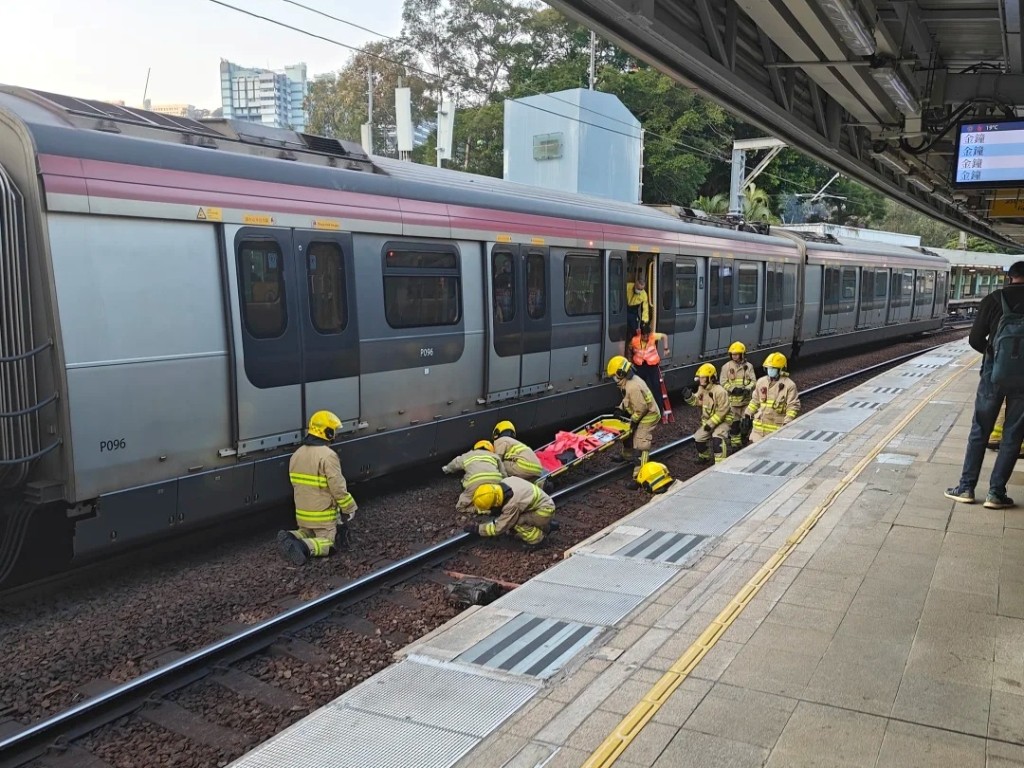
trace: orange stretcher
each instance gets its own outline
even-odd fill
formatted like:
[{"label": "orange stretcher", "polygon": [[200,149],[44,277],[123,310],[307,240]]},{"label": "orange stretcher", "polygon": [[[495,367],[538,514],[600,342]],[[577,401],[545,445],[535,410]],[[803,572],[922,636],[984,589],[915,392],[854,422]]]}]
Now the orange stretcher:
[{"label": "orange stretcher", "polygon": [[628,437],[631,431],[631,423],[611,415],[602,415],[568,432],[563,431],[556,434],[555,440],[535,450],[543,469],[541,479],[556,477]]}]

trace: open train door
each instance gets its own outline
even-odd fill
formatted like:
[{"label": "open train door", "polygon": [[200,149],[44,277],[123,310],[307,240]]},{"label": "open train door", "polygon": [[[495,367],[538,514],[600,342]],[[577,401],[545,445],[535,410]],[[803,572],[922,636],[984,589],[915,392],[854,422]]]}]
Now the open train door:
[{"label": "open train door", "polygon": [[487,262],[489,337],[486,395],[490,403],[546,390],[550,379],[551,337],[550,265],[546,248],[513,244],[495,243],[491,247]]}]

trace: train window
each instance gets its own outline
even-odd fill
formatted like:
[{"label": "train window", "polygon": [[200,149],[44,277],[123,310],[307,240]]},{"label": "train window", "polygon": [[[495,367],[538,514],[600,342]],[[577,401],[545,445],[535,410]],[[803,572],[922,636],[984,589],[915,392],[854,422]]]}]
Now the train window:
[{"label": "train window", "polygon": [[679,309],[690,309],[696,307],[697,299],[697,269],[696,262],[689,260],[685,261],[677,261],[675,276],[675,306]]},{"label": "train window", "polygon": [[724,307],[731,307],[733,294],[733,270],[731,266],[727,264],[723,264],[721,272],[722,286],[722,303]]},{"label": "train window", "polygon": [[776,287],[776,268],[774,264],[766,263],[765,268],[765,303],[766,307],[772,307],[775,305],[777,292]]},{"label": "train window", "polygon": [[796,302],[796,293],[797,269],[796,265],[789,264],[784,267],[783,297],[784,311],[783,318],[786,319],[793,317],[793,313]]},{"label": "train window", "polygon": [[600,293],[601,277],[601,267],[599,257],[595,255],[567,254],[565,258],[565,311],[569,316],[601,314],[601,297]]},{"label": "train window", "polygon": [[909,298],[913,293],[914,281],[914,274],[912,270],[906,270],[903,272],[902,287],[902,295]]},{"label": "train window", "polygon": [[855,298],[856,294],[856,269],[852,267],[844,267],[842,270],[842,300],[851,300]]},{"label": "train window", "polygon": [[316,330],[324,334],[339,333],[348,325],[345,279],[341,248],[338,244],[325,242],[310,242],[308,250],[309,293],[311,322]]},{"label": "train window", "polygon": [[737,283],[737,304],[740,306],[753,306],[757,304],[758,298],[758,268],[756,264],[746,263],[741,263],[738,268]]},{"label": "train window", "polygon": [[527,257],[527,276],[526,280],[527,286],[527,308],[528,316],[532,319],[542,319],[546,314],[547,301],[546,296],[546,274],[544,253],[530,252]]},{"label": "train window", "polygon": [[875,306],[874,298],[875,294],[874,287],[875,271],[868,269],[863,269],[861,277],[861,292],[860,307],[863,309],[873,309]]},{"label": "train window", "polygon": [[662,263],[660,269],[659,286],[658,286],[661,296],[661,305],[658,310],[670,310],[673,308],[674,280],[674,264],[670,261]]},{"label": "train window", "polygon": [[239,243],[237,264],[242,304],[242,313],[245,326],[250,335],[259,339],[267,339],[279,337],[284,333],[287,323],[284,289],[283,262],[281,251],[277,243],[270,240],[246,240]]},{"label": "train window", "polygon": [[719,303],[720,281],[720,265],[717,263],[712,263],[709,267],[709,274],[708,295],[710,299],[710,307],[718,307]]},{"label": "train window", "polygon": [[456,325],[461,318],[460,297],[460,279],[458,255],[453,247],[437,246],[416,247],[412,246],[386,250],[384,264],[384,282],[385,316],[390,327],[397,328],[449,325]]},{"label": "train window", "polygon": [[887,270],[875,270],[875,287],[874,294],[876,298],[885,298],[887,294],[888,273]]},{"label": "train window", "polygon": [[514,263],[514,257],[512,253],[499,251],[493,251],[492,256],[492,291],[493,309],[496,323],[511,322],[515,317],[516,313]]},{"label": "train window", "polygon": [[612,315],[620,315],[624,310],[624,277],[623,262],[621,258],[611,258],[609,261],[609,271],[610,269],[608,290],[609,294],[608,298],[609,310]]}]

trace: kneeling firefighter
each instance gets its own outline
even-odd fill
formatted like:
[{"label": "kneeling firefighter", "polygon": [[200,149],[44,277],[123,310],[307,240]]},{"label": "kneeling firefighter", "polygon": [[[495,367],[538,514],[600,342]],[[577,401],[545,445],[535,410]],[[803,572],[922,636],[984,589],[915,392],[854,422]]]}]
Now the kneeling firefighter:
[{"label": "kneeling firefighter", "polygon": [[502,462],[495,453],[494,445],[489,440],[480,440],[475,443],[472,450],[458,456],[441,469],[446,475],[460,471],[464,472],[462,480],[463,491],[456,503],[456,511],[461,514],[470,512],[473,508],[473,494],[482,484],[499,482],[506,477]]},{"label": "kneeling firefighter", "polygon": [[[618,461],[634,461],[633,478],[626,485],[631,488],[639,487],[637,477],[640,469],[647,461],[652,443],[653,431],[661,418],[659,408],[647,384],[634,373],[632,364],[624,356],[614,356],[609,361],[607,367],[607,375],[613,378],[623,395],[623,399],[615,411],[617,416],[630,422],[631,434],[622,443],[622,451]],[[638,459],[634,458],[634,451],[639,451]]]},{"label": "kneeling firefighter", "polygon": [[[710,363],[704,363],[697,369],[695,380],[698,384],[698,391],[694,393],[687,389],[682,392],[687,405],[695,405],[701,408],[700,425],[694,436],[698,463],[709,463],[713,451],[715,464],[723,460],[728,456],[729,437],[731,429],[730,416],[730,398],[724,387],[717,383],[717,369]],[[709,441],[712,445],[709,451]]]},{"label": "kneeling firefighter", "polygon": [[483,524],[471,523],[464,527],[465,533],[485,537],[496,537],[508,531],[530,546],[537,546],[544,538],[545,534],[556,527],[551,519],[555,511],[555,505],[551,497],[535,484],[517,477],[508,477],[500,483],[480,485],[474,493],[473,502],[478,514],[498,516],[493,520]]},{"label": "kneeling firefighter", "polygon": [[535,482],[541,475],[543,471],[540,461],[532,449],[524,443],[516,439],[516,429],[511,421],[501,421],[494,428],[492,435],[494,452],[501,459],[506,476],[517,477]]},{"label": "kneeling firefighter", "polygon": [[313,414],[309,421],[307,435],[303,443],[290,459],[289,476],[293,487],[297,530],[280,531],[276,538],[281,555],[296,565],[303,565],[310,556],[317,557],[327,556],[334,549],[338,536],[344,545],[348,544],[348,524],[355,516],[357,505],[352,495],[348,492],[339,457],[330,445],[342,423],[333,412],[322,410]]}]

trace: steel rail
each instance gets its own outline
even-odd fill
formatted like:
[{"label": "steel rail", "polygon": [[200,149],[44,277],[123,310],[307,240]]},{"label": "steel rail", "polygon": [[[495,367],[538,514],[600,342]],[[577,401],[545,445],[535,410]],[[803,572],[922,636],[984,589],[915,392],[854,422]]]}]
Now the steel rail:
[{"label": "steel rail", "polygon": [[[216,665],[232,663],[270,646],[283,635],[321,620],[342,605],[360,600],[384,587],[407,579],[409,572],[426,567],[441,560],[472,538],[469,534],[461,533],[378,570],[362,576],[350,583],[222,640],[200,649],[24,729],[0,741],[0,768],[14,768],[34,759],[52,747],[57,748],[141,707],[151,698],[168,694],[210,674]],[[935,345],[836,378],[802,391],[803,396],[843,382],[933,351],[943,345]],[[592,476],[552,493],[552,498],[565,499],[628,469],[628,465],[621,465]],[[687,436],[650,452],[652,457],[662,456],[692,442],[694,437]]]}]

